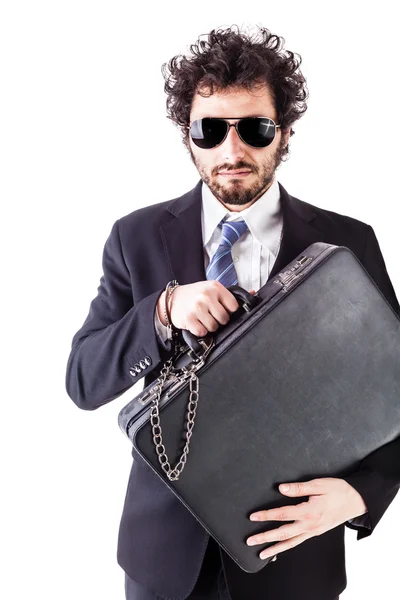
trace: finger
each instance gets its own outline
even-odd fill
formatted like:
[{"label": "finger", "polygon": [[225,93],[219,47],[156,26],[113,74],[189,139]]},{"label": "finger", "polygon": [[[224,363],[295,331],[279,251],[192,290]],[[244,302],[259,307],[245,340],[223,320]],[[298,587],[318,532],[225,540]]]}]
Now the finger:
[{"label": "finger", "polygon": [[251,521],[287,521],[296,520],[300,518],[302,514],[302,508],[306,503],[308,506],[308,502],[304,502],[294,506],[287,506],[279,507],[272,509],[264,510],[253,513],[249,517]]},{"label": "finger", "polygon": [[279,490],[282,494],[287,495],[293,497],[303,496],[307,496],[324,493],[326,490],[326,484],[323,478],[303,482],[299,482],[283,483],[279,485]]},{"label": "finger", "polygon": [[231,316],[230,314],[224,307],[220,302],[216,301],[215,303],[211,303],[208,308],[209,312],[218,324],[218,326],[227,324],[230,320]]},{"label": "finger", "polygon": [[[188,315],[187,322],[194,327],[191,331],[196,331],[195,335],[204,336],[209,332],[215,332],[219,328],[220,324],[210,311],[209,309],[209,305],[204,302],[203,299],[199,299],[195,305],[192,314]],[[214,307],[211,309],[214,310]]]},{"label": "finger", "polygon": [[207,335],[210,331],[216,331],[220,325],[217,322],[208,311],[203,309],[202,307],[198,306],[194,312],[187,315],[185,324],[185,328],[191,331],[195,336],[199,337],[203,337]]},{"label": "finger", "polygon": [[313,536],[303,534],[298,536],[294,537],[287,541],[278,543],[265,550],[261,552],[259,556],[262,560],[278,554],[281,552],[291,549],[304,541],[308,539]]},{"label": "finger", "polygon": [[188,316],[184,324],[184,328],[188,330],[194,335],[197,337],[203,337],[207,335],[209,331],[209,330],[205,328],[202,322],[194,317],[190,316]]},{"label": "finger", "polygon": [[293,537],[306,533],[303,523],[296,522],[295,524],[285,525],[266,532],[259,533],[250,537],[246,541],[247,545],[252,546],[268,542],[273,542],[284,541]]},{"label": "finger", "polygon": [[220,286],[218,290],[218,300],[224,307],[229,313],[233,313],[239,309],[239,304],[235,297],[223,284],[219,284]]}]

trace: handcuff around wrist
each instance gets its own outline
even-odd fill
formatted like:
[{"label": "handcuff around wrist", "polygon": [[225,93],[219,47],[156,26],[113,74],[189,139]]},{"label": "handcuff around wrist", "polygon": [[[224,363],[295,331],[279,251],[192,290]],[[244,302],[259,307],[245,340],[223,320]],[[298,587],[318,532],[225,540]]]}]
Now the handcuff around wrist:
[{"label": "handcuff around wrist", "polygon": [[179,285],[178,281],[174,279],[168,282],[165,289],[164,317],[166,322],[167,332],[167,339],[172,340],[176,340],[179,334],[179,330],[172,322],[170,311],[169,304],[170,299],[173,292]]}]

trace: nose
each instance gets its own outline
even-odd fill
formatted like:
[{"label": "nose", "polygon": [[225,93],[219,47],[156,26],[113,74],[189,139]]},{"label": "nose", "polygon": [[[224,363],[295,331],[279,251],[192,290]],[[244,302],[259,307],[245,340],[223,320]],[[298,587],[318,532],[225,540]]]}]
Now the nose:
[{"label": "nose", "polygon": [[243,158],[245,151],[245,145],[239,137],[235,127],[231,126],[229,129],[227,136],[222,144],[221,143],[220,149],[222,153],[222,160],[228,161],[232,164],[235,164],[239,158]]}]

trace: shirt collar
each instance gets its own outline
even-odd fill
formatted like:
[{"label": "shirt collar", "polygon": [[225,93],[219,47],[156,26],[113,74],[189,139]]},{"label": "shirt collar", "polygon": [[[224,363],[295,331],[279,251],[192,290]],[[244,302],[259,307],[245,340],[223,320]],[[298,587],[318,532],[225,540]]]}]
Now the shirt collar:
[{"label": "shirt collar", "polygon": [[264,194],[254,203],[249,207],[239,212],[229,211],[212,193],[210,189],[203,181],[202,186],[202,223],[203,243],[204,247],[210,240],[219,222],[226,216],[228,221],[235,220],[244,219],[251,233],[261,245],[266,245],[271,251],[276,249],[276,229],[281,221],[281,206],[279,184],[275,177],[272,184]]}]

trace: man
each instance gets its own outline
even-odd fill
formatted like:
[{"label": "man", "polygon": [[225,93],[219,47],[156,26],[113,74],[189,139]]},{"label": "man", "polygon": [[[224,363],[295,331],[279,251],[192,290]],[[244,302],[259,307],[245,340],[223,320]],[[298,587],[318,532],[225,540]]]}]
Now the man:
[{"label": "man", "polygon": [[[287,151],[292,125],[305,111],[305,81],[294,58],[280,53],[279,39],[263,28],[258,42],[230,29],[210,32],[207,43],[199,43],[191,58],[171,59],[165,86],[169,116],[182,130],[183,140],[201,177],[196,186],[179,198],[141,208],[116,221],[104,247],[103,270],[97,297],[92,301],[87,319],[74,337],[67,368],[67,392],[81,409],[93,410],[121,395],[143,375],[145,386],[155,379],[172,352],[164,314],[166,284],[174,278],[180,283],[170,298],[170,317],[174,326],[202,336],[226,323],[239,304],[226,287],[236,282],[249,291],[256,291],[312,243],[319,241],[349,247],[362,263],[398,315],[400,308],[372,227],[360,221],[314,206],[289,195],[274,175]],[[290,491],[283,492],[281,508],[257,513],[261,520],[295,521],[254,537],[253,542],[275,541],[268,555],[277,557],[256,574],[243,572],[132,449],[133,460],[119,532],[118,561],[126,574],[126,599],[141,600],[200,598],[234,600],[335,600],[345,588],[344,525],[358,530],[358,540],[370,535],[398,491],[400,483],[400,438],[369,455],[357,471],[343,479],[331,478],[291,483]],[[304,503],[292,508],[285,503],[285,495],[304,497]]]}]

